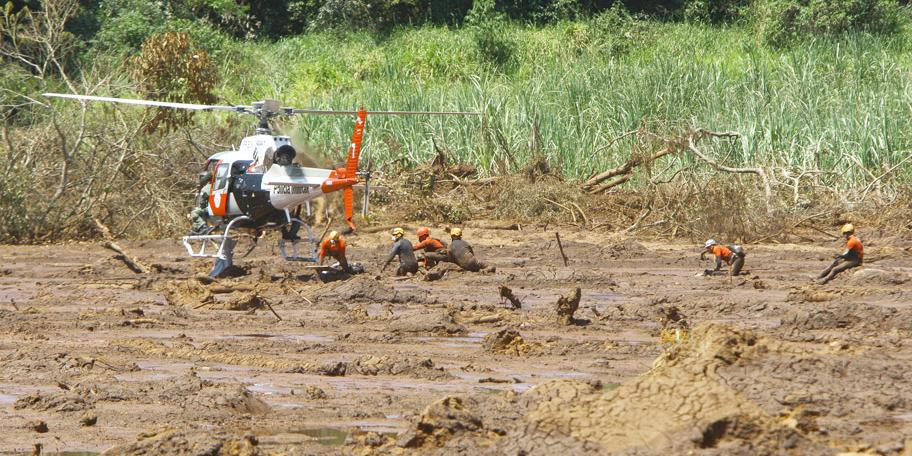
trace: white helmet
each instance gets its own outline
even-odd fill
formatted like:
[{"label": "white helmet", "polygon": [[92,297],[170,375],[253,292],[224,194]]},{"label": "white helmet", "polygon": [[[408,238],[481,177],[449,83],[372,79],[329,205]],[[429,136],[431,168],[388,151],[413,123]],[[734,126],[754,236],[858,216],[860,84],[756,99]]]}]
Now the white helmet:
[{"label": "white helmet", "polygon": [[705,242],[704,248],[707,249],[717,244],[716,240],[710,239]]}]

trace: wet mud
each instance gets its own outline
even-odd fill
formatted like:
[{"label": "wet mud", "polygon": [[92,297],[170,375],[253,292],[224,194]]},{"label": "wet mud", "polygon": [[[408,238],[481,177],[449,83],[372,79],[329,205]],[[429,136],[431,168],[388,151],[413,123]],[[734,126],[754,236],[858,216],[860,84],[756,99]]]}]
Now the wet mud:
[{"label": "wet mud", "polygon": [[325,284],[303,265],[275,259],[268,241],[239,263],[231,279],[207,280],[208,262],[183,258],[180,244],[169,240],[122,243],[133,255],[156,267],[151,275],[135,274],[98,245],[6,246],[0,253],[0,322],[0,453],[165,454],[627,454],[907,454],[912,451],[912,288],[912,261],[901,240],[879,239],[865,256],[868,264],[821,287],[811,281],[841,246],[832,243],[750,246],[744,274],[736,277],[700,277],[699,242],[662,243],[572,231],[560,233],[569,264],[564,266],[551,231],[525,225],[522,231],[465,229],[479,256],[497,272],[467,273],[446,265],[402,279],[378,272],[389,243],[384,232],[349,237],[352,260],[366,265],[367,273]]}]

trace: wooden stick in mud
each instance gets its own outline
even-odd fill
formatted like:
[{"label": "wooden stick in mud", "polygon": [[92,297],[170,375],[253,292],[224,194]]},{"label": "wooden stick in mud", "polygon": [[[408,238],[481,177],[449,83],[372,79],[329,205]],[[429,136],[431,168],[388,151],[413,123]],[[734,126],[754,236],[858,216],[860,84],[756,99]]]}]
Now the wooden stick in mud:
[{"label": "wooden stick in mud", "polygon": [[568,258],[566,255],[562,246],[561,240],[558,232],[555,232],[555,235],[558,247],[565,266],[565,267],[568,266]]},{"label": "wooden stick in mud", "polygon": [[115,252],[119,255],[117,258],[124,262],[128,267],[135,272],[145,274],[150,272],[149,268],[125,252],[119,245],[114,242],[112,232],[101,221],[94,217],[93,220],[96,230],[105,238],[104,247]]},{"label": "wooden stick in mud", "polygon": [[262,301],[273,314],[279,321],[280,321],[284,320],[278,315],[269,302],[268,302],[264,300]]}]

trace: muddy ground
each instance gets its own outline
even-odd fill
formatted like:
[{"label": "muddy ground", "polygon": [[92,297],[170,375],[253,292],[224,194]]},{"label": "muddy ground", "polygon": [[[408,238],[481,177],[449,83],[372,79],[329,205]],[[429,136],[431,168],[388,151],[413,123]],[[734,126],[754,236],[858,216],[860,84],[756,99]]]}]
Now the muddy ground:
[{"label": "muddy ground", "polygon": [[[443,454],[823,454],[850,452],[912,455],[912,262],[909,239],[866,239],[866,267],[821,287],[810,280],[840,248],[838,242],[749,246],[745,275],[733,278],[694,276],[710,263],[700,261],[697,244],[648,242],[577,231],[561,232],[570,266],[563,266],[551,229],[524,226],[522,231],[466,229],[466,237],[497,272],[474,274],[448,270],[439,280],[399,279],[378,272],[389,241],[385,232],[349,237],[351,258],[365,264],[369,272],[344,282],[322,283],[302,264],[273,260],[274,247],[267,241],[238,263],[244,276],[206,284],[194,277],[208,269],[208,262],[184,258],[180,243],[170,240],[123,243],[128,252],[155,268],[150,275],[135,274],[99,244],[3,247],[0,260],[0,453],[50,453],[173,454],[395,454],[420,452]],[[520,310],[501,298],[502,284],[522,303]]]}]

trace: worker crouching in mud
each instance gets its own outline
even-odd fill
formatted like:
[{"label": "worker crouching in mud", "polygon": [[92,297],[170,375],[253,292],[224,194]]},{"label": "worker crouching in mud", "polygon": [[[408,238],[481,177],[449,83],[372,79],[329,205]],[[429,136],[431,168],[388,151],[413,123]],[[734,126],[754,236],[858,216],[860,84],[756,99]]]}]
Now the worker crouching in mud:
[{"label": "worker crouching in mud", "polygon": [[419,251],[424,250],[425,254],[424,260],[426,269],[429,269],[436,265],[437,261],[445,261],[443,260],[435,260],[432,258],[441,258],[445,259],[447,255],[447,247],[445,243],[436,238],[431,237],[429,228],[422,227],[417,230],[418,244],[414,245],[414,251]]},{"label": "worker crouching in mud", "polygon": [[322,265],[327,257],[333,258],[338,262],[341,269],[345,272],[353,275],[354,273],[347,260],[346,255],[346,245],[345,241],[337,231],[331,231],[328,238],[321,243],[319,254],[319,263]]},{"label": "worker crouching in mud", "polygon": [[455,263],[463,269],[468,271],[475,272],[486,270],[492,272],[496,271],[494,267],[490,267],[476,258],[474,251],[471,245],[462,239],[462,230],[459,228],[452,228],[450,232],[451,242],[445,258],[441,258],[436,254],[427,256],[436,261],[447,261]]},{"label": "worker crouching in mud", "polygon": [[713,275],[720,271],[722,263],[725,262],[729,267],[731,276],[739,275],[743,267],[746,254],[740,246],[736,245],[728,247],[720,245],[714,240],[710,239],[705,242],[704,250],[701,254],[702,261],[707,253],[714,255],[715,259],[715,268],[712,270],[705,270],[703,275]]},{"label": "worker crouching in mud", "polygon": [[417,273],[419,266],[415,256],[413,247],[410,241],[404,238],[405,233],[403,229],[398,227],[393,229],[391,233],[393,241],[392,249],[383,266],[381,272],[385,270],[392,260],[398,256],[400,264],[396,272],[396,276],[403,276]]},{"label": "worker crouching in mud", "polygon": [[854,235],[855,231],[854,225],[849,223],[842,227],[841,231],[846,240],[846,250],[841,254],[837,254],[833,262],[818,277],[822,285],[827,283],[840,273],[859,266],[863,264],[863,246],[860,240]]}]

